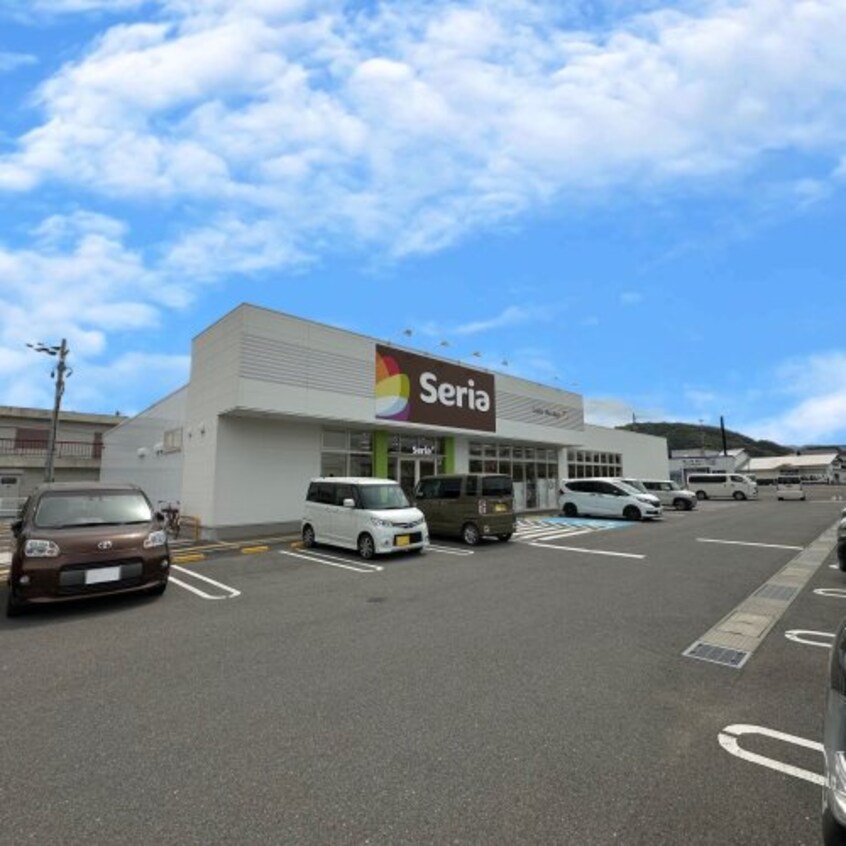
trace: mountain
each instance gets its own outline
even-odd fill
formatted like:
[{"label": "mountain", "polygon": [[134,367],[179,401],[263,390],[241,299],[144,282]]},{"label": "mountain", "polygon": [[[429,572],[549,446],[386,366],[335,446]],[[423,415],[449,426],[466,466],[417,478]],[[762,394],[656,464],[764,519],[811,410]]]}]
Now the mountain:
[{"label": "mountain", "polygon": [[[667,439],[669,450],[691,450],[704,448],[707,450],[722,451],[723,447],[720,427],[676,422],[639,422],[616,427],[620,429],[663,437]],[[794,449],[766,440],[756,440],[740,433],[726,429],[727,449],[745,449],[751,457],[775,456],[791,454]]]}]

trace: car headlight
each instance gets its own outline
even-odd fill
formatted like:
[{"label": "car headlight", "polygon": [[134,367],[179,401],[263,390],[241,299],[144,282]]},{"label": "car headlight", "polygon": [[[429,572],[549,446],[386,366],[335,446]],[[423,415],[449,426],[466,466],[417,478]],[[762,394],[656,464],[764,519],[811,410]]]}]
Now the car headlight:
[{"label": "car headlight", "polygon": [[61,551],[57,544],[49,540],[45,540],[31,539],[26,542],[24,549],[24,556],[33,558],[42,557],[57,557]]},{"label": "car headlight", "polygon": [[165,530],[158,530],[149,534],[143,543],[143,547],[147,549],[166,545],[167,537]]},{"label": "car headlight", "polygon": [[636,497],[639,501],[651,506],[656,506],[657,503],[652,499],[645,496]]},{"label": "car headlight", "polygon": [[394,526],[390,521],[374,517],[370,518],[372,525],[383,528],[390,528]]}]

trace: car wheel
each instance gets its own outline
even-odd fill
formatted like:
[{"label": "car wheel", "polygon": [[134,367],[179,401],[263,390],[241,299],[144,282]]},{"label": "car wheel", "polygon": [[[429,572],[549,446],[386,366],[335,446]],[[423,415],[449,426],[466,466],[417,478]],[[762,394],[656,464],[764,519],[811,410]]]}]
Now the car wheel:
[{"label": "car wheel", "polygon": [[461,536],[464,543],[470,546],[475,546],[480,542],[481,536],[478,527],[473,523],[466,523],[462,529]]},{"label": "car wheel", "polygon": [[630,505],[625,507],[623,511],[623,515],[624,519],[631,521],[638,521],[642,520],[642,515],[640,509],[633,505]]},{"label": "car wheel", "polygon": [[841,557],[843,558],[838,558],[838,565],[840,570],[844,572],[846,572],[846,557]]},{"label": "car wheel", "polygon": [[302,544],[304,548],[310,548],[314,547],[316,543],[314,530],[311,525],[305,525],[302,530]]},{"label": "car wheel", "polygon": [[733,498],[737,501],[741,501],[746,500],[746,496],[743,492],[739,491],[735,491],[733,495]]},{"label": "car wheel", "polygon": [[512,533],[502,533],[504,534],[499,534],[497,537],[499,541],[503,542],[507,542],[511,539],[512,535]]},{"label": "car wheel", "polygon": [[675,510],[689,510],[691,506],[688,501],[682,498],[676,498],[673,503]]},{"label": "car wheel", "polygon": [[564,504],[563,510],[563,514],[568,517],[574,517],[578,516],[578,509],[574,503],[569,502]]},{"label": "car wheel", "polygon": [[698,500],[703,501],[707,499],[708,497],[706,492],[701,490],[696,492],[696,495]]},{"label": "car wheel", "polygon": [[168,583],[167,580],[159,585],[149,589],[147,592],[149,596],[156,597],[163,595],[167,587]]},{"label": "car wheel", "polygon": [[846,829],[836,820],[828,807],[824,805],[822,815],[822,835],[823,846],[839,846],[846,842]]},{"label": "car wheel", "polygon": [[26,612],[27,608],[26,604],[14,596],[12,589],[8,586],[7,591],[6,614],[7,618],[19,617]]},{"label": "car wheel", "polygon": [[375,554],[375,547],[373,539],[368,533],[363,533],[358,539],[357,547],[359,555],[366,560],[373,558]]}]

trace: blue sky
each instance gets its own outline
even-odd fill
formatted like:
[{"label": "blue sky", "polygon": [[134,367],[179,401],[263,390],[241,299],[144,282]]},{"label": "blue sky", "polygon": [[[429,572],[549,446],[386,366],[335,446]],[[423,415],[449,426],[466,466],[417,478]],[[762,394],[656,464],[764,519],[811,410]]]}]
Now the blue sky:
[{"label": "blue sky", "polygon": [[352,3],[322,0],[2,0],[0,18],[0,404],[48,407],[53,393],[48,359],[27,349],[26,342],[69,340],[73,369],[63,405],[80,411],[137,412],[187,380],[191,337],[240,302],[250,302],[573,390],[585,395],[588,419],[608,426],[637,419],[706,421],[786,443],[846,443],[846,321],[843,316],[846,190],[846,5],[840,0],[729,0],[666,4],[633,0],[441,0]]}]

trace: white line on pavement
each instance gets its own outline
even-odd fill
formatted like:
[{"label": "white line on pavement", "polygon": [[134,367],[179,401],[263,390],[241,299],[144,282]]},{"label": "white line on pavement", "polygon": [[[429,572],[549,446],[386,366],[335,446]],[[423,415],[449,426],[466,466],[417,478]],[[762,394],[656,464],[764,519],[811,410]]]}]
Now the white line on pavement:
[{"label": "white line on pavement", "polygon": [[172,564],[171,569],[213,585],[227,592],[227,595],[221,596],[211,595],[170,575],[169,580],[181,587],[202,597],[202,598],[215,600],[222,599],[230,599],[241,595],[241,592],[231,587],[205,576],[177,565]]},{"label": "white line on pavement", "polygon": [[475,554],[473,550],[457,549],[430,544],[427,549],[436,553],[448,554],[460,556],[466,556]]},{"label": "white line on pavement", "polygon": [[564,551],[569,551],[604,556],[618,557],[641,560],[647,556],[640,554],[636,554],[611,551],[563,546],[534,541],[527,541],[528,545],[536,547],[546,548]]},{"label": "white line on pavement", "polygon": [[791,550],[803,550],[805,547],[799,546],[762,543],[725,540],[706,538],[697,538],[697,542],[735,545]]},{"label": "white line on pavement", "polygon": [[758,726],[742,724],[736,724],[725,727],[719,734],[718,738],[720,745],[731,754],[740,758],[821,786],[825,784],[825,779],[823,775],[778,761],[774,759],[745,750],[739,744],[739,737],[747,734],[764,736],[797,746],[821,752],[823,751],[823,745],[817,742]]},{"label": "white line on pavement", "polygon": [[316,554],[307,554],[299,553],[283,550],[279,550],[280,554],[330,566],[363,574],[370,574],[382,571],[384,568],[378,565],[373,565],[363,562],[357,562],[355,566],[348,563],[335,563],[338,562],[345,562],[346,560],[322,553]]},{"label": "white line on pavement", "polygon": [[[816,631],[812,630],[789,630],[784,633],[787,639],[795,642],[829,649],[831,646],[836,633]],[[824,639],[829,642],[820,642]],[[820,640],[814,639],[819,638]]]},{"label": "white line on pavement", "polygon": [[846,598],[846,589],[838,588],[820,588],[813,590],[814,594],[827,597],[840,598]]}]

